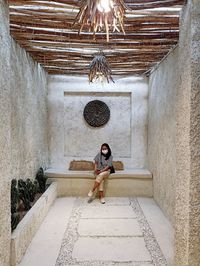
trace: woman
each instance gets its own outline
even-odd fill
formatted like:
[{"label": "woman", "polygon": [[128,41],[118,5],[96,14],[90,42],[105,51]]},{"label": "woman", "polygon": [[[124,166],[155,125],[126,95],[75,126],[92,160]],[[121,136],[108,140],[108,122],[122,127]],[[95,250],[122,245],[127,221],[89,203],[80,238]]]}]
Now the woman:
[{"label": "woman", "polygon": [[101,147],[100,152],[96,155],[94,159],[95,163],[94,170],[95,180],[94,184],[93,189],[89,191],[88,196],[91,199],[93,196],[93,194],[98,187],[99,187],[99,195],[100,201],[103,205],[105,203],[104,194],[104,180],[109,177],[111,167],[112,165],[113,156],[112,156],[110,147],[109,146],[107,143],[105,143],[101,145]]}]

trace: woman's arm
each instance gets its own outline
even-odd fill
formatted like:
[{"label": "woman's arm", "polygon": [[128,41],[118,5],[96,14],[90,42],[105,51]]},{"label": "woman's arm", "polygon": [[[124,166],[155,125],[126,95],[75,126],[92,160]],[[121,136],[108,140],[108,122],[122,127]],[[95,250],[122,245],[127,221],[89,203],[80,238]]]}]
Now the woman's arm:
[{"label": "woman's arm", "polygon": [[113,158],[112,154],[108,159],[107,161],[107,165],[103,170],[102,168],[101,172],[107,171],[111,168],[113,159]]},{"label": "woman's arm", "polygon": [[102,172],[107,171],[110,169],[110,166],[106,166],[104,169],[100,170],[97,169],[98,163],[96,162],[94,162],[94,174],[98,174],[97,175]]},{"label": "woman's arm", "polygon": [[100,172],[101,171],[97,169],[98,164],[95,160],[94,165],[94,174],[99,174]]},{"label": "woman's arm", "polygon": [[100,171],[101,174],[101,172],[108,171],[110,168],[110,166],[106,166],[105,168]]}]

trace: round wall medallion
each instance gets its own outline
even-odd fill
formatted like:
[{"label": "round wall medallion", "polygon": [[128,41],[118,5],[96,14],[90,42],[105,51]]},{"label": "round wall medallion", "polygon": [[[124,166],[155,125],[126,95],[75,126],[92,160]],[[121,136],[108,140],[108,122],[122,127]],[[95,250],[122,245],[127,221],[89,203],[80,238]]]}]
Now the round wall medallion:
[{"label": "round wall medallion", "polygon": [[110,111],[108,106],[103,102],[98,100],[94,100],[87,103],[87,105],[85,106],[83,114],[86,121],[90,126],[95,127],[99,127],[104,125],[109,121],[110,115]]}]

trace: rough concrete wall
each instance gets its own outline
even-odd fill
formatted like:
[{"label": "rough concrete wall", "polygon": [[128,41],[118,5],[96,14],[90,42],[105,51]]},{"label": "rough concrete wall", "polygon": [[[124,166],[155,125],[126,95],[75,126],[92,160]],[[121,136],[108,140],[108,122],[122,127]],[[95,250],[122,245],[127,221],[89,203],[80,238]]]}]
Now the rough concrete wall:
[{"label": "rough concrete wall", "polygon": [[0,1],[0,265],[7,266],[9,265],[10,253],[10,188],[10,173],[11,161],[10,154],[11,156],[10,135],[10,126],[11,128],[10,119],[10,84],[9,80],[10,72],[10,41],[9,32],[8,13],[8,9],[6,1]]},{"label": "rough concrete wall", "polygon": [[177,168],[176,191],[176,202],[175,255],[174,266],[200,266],[200,209],[200,44],[199,40],[200,32],[200,4],[199,0],[189,0],[187,5],[184,9],[180,21],[180,47],[179,56],[180,85],[178,89],[177,114],[177,144],[176,148],[177,152]]},{"label": "rough concrete wall", "polygon": [[[111,146],[113,154],[115,160],[123,161],[125,168],[141,168],[146,166],[147,134],[147,108],[148,86],[148,79],[143,77],[115,78],[115,84],[103,84],[99,83],[89,84],[87,77],[59,76],[50,76],[48,84],[49,96],[48,94],[49,114],[49,138],[51,165],[53,167],[67,168],[70,161],[74,159],[79,160],[92,160],[103,142],[108,142]],[[103,100],[110,108],[110,119],[104,127],[98,128],[93,128],[87,125],[83,117],[83,111],[86,104],[95,99]]]},{"label": "rough concrete wall", "polygon": [[193,0],[192,19],[192,33],[191,40],[192,38],[191,57],[191,95],[190,128],[190,143],[191,147],[190,151],[191,157],[191,171],[190,194],[189,192],[190,198],[189,204],[190,208],[189,212],[190,218],[189,223],[190,227],[189,234],[189,265],[193,265],[195,266],[200,265],[200,4],[199,0]]},{"label": "rough concrete wall", "polygon": [[0,5],[0,94],[0,198],[1,202],[0,207],[0,265],[5,266],[10,265],[10,241],[11,237],[10,218],[10,182],[12,178],[34,178],[36,171],[40,166],[44,166],[48,164],[47,109],[47,78],[46,74],[38,64],[34,63],[32,59],[12,40],[9,34],[9,21],[8,2],[0,0]]},{"label": "rough concrete wall", "polygon": [[[187,265],[188,257],[188,250],[187,246],[188,240],[189,220],[189,193],[190,171],[190,138],[189,134],[190,128],[190,92],[191,76],[190,49],[191,38],[190,19],[190,8],[185,8],[180,21],[181,21],[180,42],[180,51],[179,63],[182,64],[182,67],[179,66],[181,75],[180,86],[178,90],[177,113],[177,160],[179,157],[179,161],[177,161],[177,165],[176,198],[177,199],[176,206],[176,220],[175,237],[176,248],[175,257],[179,256],[179,261],[175,262],[174,266],[179,265],[183,266]],[[186,45],[185,41],[183,41],[187,39],[189,44]],[[183,55],[180,53],[183,52]]]},{"label": "rough concrete wall", "polygon": [[11,100],[12,106],[11,123],[12,131],[11,129],[12,152],[12,178],[34,178],[36,172],[40,166],[48,166],[48,141],[47,118],[47,75],[40,65],[34,62],[30,56],[13,40],[11,42]]},{"label": "rough concrete wall", "polygon": [[164,211],[174,225],[175,214],[174,216],[175,196],[175,187],[176,165],[176,152],[175,148],[176,126],[176,121],[175,117],[176,113],[176,97],[178,82],[178,46],[159,66],[151,75],[149,81],[149,102],[148,125],[148,165],[153,174],[153,179],[154,197],[156,201]]}]

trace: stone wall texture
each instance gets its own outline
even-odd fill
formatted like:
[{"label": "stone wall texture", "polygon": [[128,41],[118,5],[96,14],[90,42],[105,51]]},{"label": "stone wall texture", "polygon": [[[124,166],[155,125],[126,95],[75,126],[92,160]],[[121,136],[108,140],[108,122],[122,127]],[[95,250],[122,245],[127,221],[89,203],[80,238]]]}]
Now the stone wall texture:
[{"label": "stone wall texture", "polygon": [[[107,142],[111,145],[113,155],[115,160],[123,161],[125,168],[139,168],[146,167],[147,143],[147,109],[148,87],[148,79],[143,77],[119,78],[115,78],[115,84],[101,84],[99,83],[89,84],[87,77],[59,76],[49,76],[48,88],[49,90],[48,98],[49,114],[49,134],[50,166],[56,168],[63,168],[67,169],[70,161],[74,159],[79,160],[92,160],[99,150],[102,143]],[[101,128],[92,128],[84,121],[83,112],[85,105],[91,100],[102,100],[109,106],[111,114],[110,119],[106,125]]]},{"label": "stone wall texture", "polygon": [[200,4],[199,0],[189,0],[182,12],[180,23],[180,45],[179,56],[180,86],[178,87],[177,114],[177,144],[176,148],[177,152],[176,197],[176,202],[175,255],[174,266],[199,266],[200,264],[200,205]]},{"label": "stone wall texture", "polygon": [[37,170],[41,166],[46,167],[48,164],[48,140],[47,117],[47,75],[41,66],[34,62],[30,56],[13,40],[11,42],[11,102],[12,106],[11,119],[11,133],[12,155],[12,178],[34,178]]},{"label": "stone wall texture", "polygon": [[149,101],[148,124],[148,168],[153,174],[153,178],[154,198],[156,201],[164,211],[173,224],[175,223],[175,188],[176,166],[176,148],[175,144],[176,132],[176,98],[179,79],[178,78],[178,47],[171,52],[168,56],[151,75],[149,81]]},{"label": "stone wall texture", "polygon": [[0,185],[0,197],[1,201],[0,208],[0,265],[5,266],[10,265],[10,242],[11,238],[10,219],[10,184],[12,178],[34,178],[37,170],[41,166],[48,166],[48,148],[47,109],[47,75],[40,65],[34,62],[30,56],[11,39],[9,32],[9,21],[8,2],[0,0],[0,5],[0,95]]},{"label": "stone wall texture", "polygon": [[10,133],[11,135],[11,125],[10,121],[11,117],[10,112],[11,105],[10,104],[10,84],[9,80],[10,72],[10,42],[9,31],[8,14],[8,10],[7,3],[1,0],[0,3],[0,201],[1,199],[0,206],[0,265],[7,266],[9,265],[10,249],[10,196],[11,156],[10,149],[11,151]]}]

